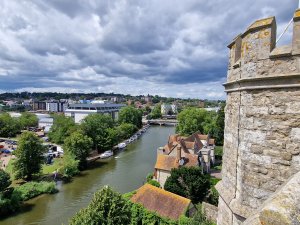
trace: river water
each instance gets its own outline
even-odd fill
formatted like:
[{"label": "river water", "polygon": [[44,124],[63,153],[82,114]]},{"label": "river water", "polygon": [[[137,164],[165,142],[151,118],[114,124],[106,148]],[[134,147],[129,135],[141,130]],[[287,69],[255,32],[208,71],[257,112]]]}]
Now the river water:
[{"label": "river water", "polygon": [[0,225],[23,225],[32,224],[55,225],[68,224],[68,220],[80,209],[87,206],[95,192],[105,185],[109,185],[115,190],[124,193],[134,190],[141,186],[145,182],[145,178],[148,173],[153,171],[156,158],[156,149],[166,144],[168,136],[176,131],[173,127],[167,127],[152,126],[148,130],[140,139],[130,145],[124,150],[120,152],[112,158],[95,162],[94,167],[84,172],[78,177],[74,178],[72,182],[65,184],[57,181],[57,186],[59,193],[52,195],[43,195],[31,200],[27,202],[26,208],[21,212],[5,219],[0,219]]}]

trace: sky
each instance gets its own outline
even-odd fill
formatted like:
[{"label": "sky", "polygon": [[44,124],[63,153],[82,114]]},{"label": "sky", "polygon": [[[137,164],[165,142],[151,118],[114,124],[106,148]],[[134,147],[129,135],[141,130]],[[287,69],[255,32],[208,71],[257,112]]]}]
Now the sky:
[{"label": "sky", "polygon": [[[138,95],[159,95],[169,97],[209,99],[226,99],[226,94],[222,85],[226,80],[229,50],[227,46],[236,35],[245,31],[248,26],[255,20],[271,16],[276,16],[277,24],[277,36],[281,33],[291,19],[298,4],[297,0],[262,0],[256,1],[248,0],[98,0],[0,0],[0,92],[15,92],[19,91],[42,92],[82,92],[86,93],[95,92],[116,93]],[[291,38],[290,28],[279,44],[289,43]]]}]

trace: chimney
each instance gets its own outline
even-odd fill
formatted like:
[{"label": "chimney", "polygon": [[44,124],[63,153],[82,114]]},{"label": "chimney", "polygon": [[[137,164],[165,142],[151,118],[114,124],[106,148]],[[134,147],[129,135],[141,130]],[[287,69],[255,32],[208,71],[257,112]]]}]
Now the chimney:
[{"label": "chimney", "polygon": [[181,159],[181,145],[178,145],[177,147],[177,151],[176,162],[179,162]]}]

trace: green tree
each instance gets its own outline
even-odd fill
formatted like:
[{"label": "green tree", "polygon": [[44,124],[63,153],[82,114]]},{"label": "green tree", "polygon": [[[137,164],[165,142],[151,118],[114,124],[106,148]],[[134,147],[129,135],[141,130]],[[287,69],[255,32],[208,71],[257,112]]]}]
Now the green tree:
[{"label": "green tree", "polygon": [[155,106],[150,114],[150,118],[153,119],[157,119],[162,117],[161,110],[161,104],[159,104],[155,105]]},{"label": "green tree", "polygon": [[31,113],[25,112],[23,113],[22,113],[19,119],[20,124],[22,128],[35,127],[38,125],[38,119],[36,115]]},{"label": "green tree", "polygon": [[122,225],[130,224],[130,218],[131,214],[130,205],[128,201],[123,198],[120,194],[115,192],[109,187],[105,187],[94,194],[94,196],[91,202],[86,209],[82,209],[70,220],[69,225],[80,225],[84,224],[97,225],[107,225],[124,224]]},{"label": "green tree", "polygon": [[53,124],[48,135],[50,140],[55,143],[59,144],[63,144],[65,139],[66,138],[71,135],[72,132],[76,130],[76,126],[74,121],[71,117],[67,117],[63,115],[55,115]]},{"label": "green tree", "polygon": [[134,107],[127,106],[122,108],[119,113],[119,122],[120,124],[125,123],[129,123],[134,125],[139,128],[143,127],[142,126],[142,111],[138,109],[132,108]]},{"label": "green tree", "polygon": [[208,112],[202,109],[194,108],[187,108],[182,111],[182,112],[178,114],[177,118],[178,122],[178,126],[176,128],[176,132],[181,134],[182,135],[190,135],[198,131],[202,133],[204,132],[204,127],[207,122],[207,118],[209,114]]},{"label": "green tree", "polygon": [[166,190],[179,195],[190,199],[195,204],[202,202],[208,193],[210,186],[210,176],[206,174],[203,174],[201,168],[197,167],[179,167],[181,168],[171,170],[171,176],[167,178],[164,188]]},{"label": "green tree", "polygon": [[3,192],[6,188],[10,186],[11,183],[10,176],[8,173],[1,169],[0,170],[0,192]]},{"label": "green tree", "polygon": [[138,130],[136,126],[132,124],[128,123],[123,123],[117,127],[116,128],[117,133],[118,137],[118,140],[124,140],[129,138],[130,137]]},{"label": "green tree", "polygon": [[213,133],[213,135],[216,139],[216,144],[222,146],[223,146],[224,138],[224,133],[225,117],[225,113],[224,111],[225,107],[225,103],[222,103],[220,109],[217,113],[216,124],[216,128]]},{"label": "green tree", "polygon": [[81,127],[85,134],[86,135],[92,139],[93,143],[93,147],[97,149],[98,151],[99,152],[111,149],[113,145],[112,146],[112,141],[110,136],[109,135],[109,129],[113,128],[114,126],[114,122],[111,117],[112,116],[101,114],[89,114],[83,121],[81,125]]},{"label": "green tree", "polygon": [[20,123],[19,123],[17,118],[15,118],[11,117],[8,113],[4,113],[0,114],[0,136],[3,137],[13,137],[17,134],[21,132],[21,128]]},{"label": "green tree", "polygon": [[20,178],[26,178],[27,180],[31,180],[33,175],[39,173],[44,159],[43,154],[46,150],[41,141],[34,133],[30,132],[24,132],[20,137],[17,150],[15,151],[16,159],[13,165],[14,170],[15,172],[15,176],[17,179]]},{"label": "green tree", "polygon": [[75,131],[77,132],[73,132],[70,136],[65,139],[64,146],[64,151],[75,156],[75,160],[79,160],[79,169],[84,169],[87,167],[87,163],[86,159],[91,151],[92,145],[93,144],[92,139],[85,135],[80,131]]},{"label": "green tree", "polygon": [[54,163],[54,167],[57,168],[58,168],[58,172],[64,176],[66,178],[70,178],[79,173],[79,168],[78,170],[79,164],[79,160],[75,160],[75,156],[72,155],[67,152],[66,152],[63,157],[63,160],[55,160]]}]

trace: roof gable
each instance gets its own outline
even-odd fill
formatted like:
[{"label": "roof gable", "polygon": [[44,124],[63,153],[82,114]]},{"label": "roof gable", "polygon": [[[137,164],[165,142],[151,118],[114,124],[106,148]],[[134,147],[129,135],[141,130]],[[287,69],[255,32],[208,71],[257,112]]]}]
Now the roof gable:
[{"label": "roof gable", "polygon": [[145,185],[138,189],[136,194],[131,198],[131,201],[142,205],[147,209],[157,213],[161,216],[169,218],[174,220],[178,220],[181,215],[183,215],[188,208],[191,203],[191,200],[172,193],[159,188],[153,186],[149,184],[145,184]]}]

